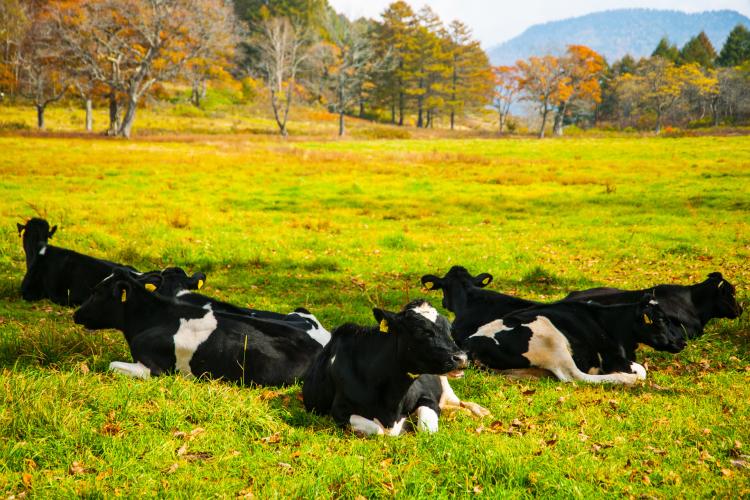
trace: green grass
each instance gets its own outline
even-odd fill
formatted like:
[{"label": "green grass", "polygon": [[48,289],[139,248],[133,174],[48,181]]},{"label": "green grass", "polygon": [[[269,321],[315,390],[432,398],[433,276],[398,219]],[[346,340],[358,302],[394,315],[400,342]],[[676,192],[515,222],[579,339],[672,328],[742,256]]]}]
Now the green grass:
[{"label": "green grass", "polygon": [[[282,311],[308,306],[329,328],[347,321],[373,323],[370,310],[375,305],[394,309],[427,292],[418,288],[421,274],[442,274],[454,263],[495,275],[490,288],[549,301],[574,289],[598,285],[640,287],[659,282],[693,283],[717,269],[736,285],[746,308],[750,278],[750,141],[743,137],[487,140],[283,141],[263,136],[234,135],[154,137],[125,141],[5,135],[0,146],[0,493],[46,497],[153,496],[364,497],[546,496],[749,497],[750,470],[732,465],[732,460],[750,462],[750,359],[748,319],[711,322],[706,335],[675,356],[643,349],[638,358],[649,367],[649,380],[632,388],[583,386],[552,381],[514,381],[477,370],[453,384],[459,396],[490,408],[493,416],[480,420],[462,413],[443,416],[439,434],[363,440],[336,428],[331,419],[306,414],[299,399],[299,386],[276,390],[167,377],[138,382],[106,372],[109,361],[130,359],[120,332],[87,332],[71,322],[72,311],[44,302],[27,304],[18,297],[25,261],[14,223],[39,214],[60,226],[53,243],[148,269],[177,265],[209,273],[205,292],[244,305]],[[440,294],[428,295],[439,306]]]}]

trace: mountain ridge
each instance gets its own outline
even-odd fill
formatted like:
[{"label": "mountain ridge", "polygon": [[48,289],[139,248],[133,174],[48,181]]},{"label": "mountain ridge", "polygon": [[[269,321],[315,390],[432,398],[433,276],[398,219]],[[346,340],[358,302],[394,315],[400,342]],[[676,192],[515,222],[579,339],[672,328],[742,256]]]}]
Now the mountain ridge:
[{"label": "mountain ridge", "polygon": [[533,25],[517,36],[487,50],[493,64],[512,64],[533,55],[558,54],[564,52],[566,46],[572,44],[585,45],[601,53],[610,63],[628,53],[637,58],[650,55],[661,38],[665,36],[679,47],[701,31],[705,31],[718,53],[731,30],[740,22],[750,29],[750,19],[737,11],[725,9],[690,13],[674,10],[640,8],[636,9],[615,9],[595,12],[580,16]]}]

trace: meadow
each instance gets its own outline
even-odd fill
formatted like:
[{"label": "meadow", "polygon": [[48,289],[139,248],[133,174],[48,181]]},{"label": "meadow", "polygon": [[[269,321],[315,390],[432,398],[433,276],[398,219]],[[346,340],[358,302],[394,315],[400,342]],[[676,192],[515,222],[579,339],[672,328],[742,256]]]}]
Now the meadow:
[{"label": "meadow", "polygon": [[72,323],[72,310],[46,302],[25,303],[18,292],[26,265],[15,223],[39,215],[60,226],[51,243],[146,269],[175,265],[209,274],[204,293],[243,305],[280,311],[306,306],[329,328],[350,320],[373,325],[371,307],[397,309],[414,297],[427,296],[440,311],[441,294],[420,289],[419,277],[426,273],[442,274],[455,264],[494,275],[492,289],[541,300],[556,300],[571,290],[601,285],[635,288],[663,282],[694,283],[716,269],[737,286],[739,300],[747,310],[750,273],[750,140],[745,136],[676,138],[586,137],[556,140],[463,138],[379,140],[334,140],[317,132],[285,141],[264,133],[204,133],[198,126],[189,133],[146,134],[130,141],[4,132],[0,139],[0,490],[3,496],[50,498],[126,496],[210,497],[530,497],[749,497],[750,489],[750,319],[715,321],[678,356],[642,348],[638,358],[649,370],[648,379],[633,387],[590,386],[547,380],[512,380],[476,369],[452,384],[459,397],[484,405],[493,415],[482,419],[460,412],[442,415],[438,434],[363,439],[336,427],[331,419],[305,413],[298,386],[276,389],[170,377],[140,381],[108,373],[108,362],[131,359],[123,336],[117,331],[89,332]]}]

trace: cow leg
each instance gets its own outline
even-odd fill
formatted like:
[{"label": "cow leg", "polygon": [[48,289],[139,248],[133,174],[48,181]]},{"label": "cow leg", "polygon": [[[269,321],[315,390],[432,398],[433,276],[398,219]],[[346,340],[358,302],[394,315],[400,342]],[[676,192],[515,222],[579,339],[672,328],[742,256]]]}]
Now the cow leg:
[{"label": "cow leg", "polygon": [[151,375],[151,370],[140,362],[133,363],[119,362],[111,362],[109,366],[110,370],[120,374],[126,375],[135,378],[148,379]]},{"label": "cow leg", "polygon": [[417,417],[417,431],[422,432],[435,433],[438,429],[438,413],[432,408],[428,406],[419,406],[416,411]]},{"label": "cow leg", "polygon": [[581,381],[591,383],[610,383],[632,385],[639,379],[637,374],[631,373],[617,372],[603,375],[589,374],[581,371],[575,364],[572,357],[569,354],[558,359],[557,365],[552,367],[544,367],[551,371],[562,381]]},{"label": "cow leg", "polygon": [[473,402],[463,401],[458,398],[450,385],[447,376],[440,376],[440,378],[442,393],[439,404],[441,410],[452,408],[454,409],[461,408],[467,409],[476,416],[483,417],[490,414],[489,410]]},{"label": "cow leg", "polygon": [[355,433],[367,436],[374,435],[381,435],[385,434],[385,428],[376,420],[371,420],[359,415],[351,415],[349,418],[349,422],[352,429]]}]

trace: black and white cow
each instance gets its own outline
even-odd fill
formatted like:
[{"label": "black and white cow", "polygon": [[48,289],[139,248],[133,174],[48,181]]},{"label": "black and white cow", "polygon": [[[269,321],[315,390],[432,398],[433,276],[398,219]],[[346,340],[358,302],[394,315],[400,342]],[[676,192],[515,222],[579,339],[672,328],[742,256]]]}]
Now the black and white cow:
[{"label": "black and white cow", "polygon": [[190,276],[180,267],[169,267],[159,271],[152,271],[140,274],[134,272],[134,277],[150,291],[155,291],[167,297],[175,297],[196,290],[200,290],[204,285],[207,278],[205,273],[197,272]]},{"label": "black and white cow", "polygon": [[670,352],[679,352],[686,346],[681,330],[673,325],[652,295],[645,294],[637,304],[604,305],[580,302],[559,302],[516,311],[482,325],[461,344],[471,357],[487,367],[498,369],[542,368],[551,372],[561,381],[581,381],[595,383],[614,383],[631,384],[646,377],[646,369],[636,362],[635,351],[639,343]]},{"label": "black and white cow", "polygon": [[441,397],[454,402],[458,399],[451,391],[443,390],[441,380],[429,378],[416,382],[424,374],[445,374],[462,370],[467,364],[467,355],[457,347],[450,335],[450,324],[430,304],[420,299],[410,303],[398,314],[375,308],[373,312],[379,327],[372,328],[349,324],[338,327],[333,333],[331,341],[313,363],[303,380],[303,396],[306,409],[319,414],[330,414],[339,426],[350,425],[355,432],[369,435],[376,434],[399,435],[407,418],[412,413],[417,413],[418,429],[436,432]]},{"label": "black and white cow", "polygon": [[500,318],[511,312],[534,306],[542,305],[541,303],[484,289],[493,279],[491,274],[485,272],[474,277],[463,266],[453,266],[443,278],[427,274],[421,278],[422,285],[429,290],[443,290],[443,307],[456,315],[451,329],[454,339],[460,344],[469,335],[475,332],[481,326],[495,319]]},{"label": "black and white cow", "polygon": [[210,306],[198,307],[149,291],[126,271],[118,269],[109,277],[96,286],[91,296],[74,314],[74,321],[90,329],[114,328],[123,332],[128,343],[134,363],[114,362],[110,364],[110,369],[119,373],[142,378],[165,374],[178,373],[188,376],[218,378],[250,384],[269,385],[283,385],[292,383],[303,375],[313,359],[322,349],[319,343],[304,332],[286,323],[213,311]]},{"label": "black and white cow", "polygon": [[661,307],[670,319],[683,328],[688,339],[692,339],[702,335],[705,326],[712,318],[721,318],[736,319],[742,314],[742,309],[736,299],[736,291],[734,286],[723,278],[720,272],[709,273],[705,281],[690,286],[664,284],[643,290],[628,291],[615,288],[596,288],[570,293],[563,301],[590,301],[602,304],[633,303],[638,301],[645,293],[652,293],[657,299]]}]

